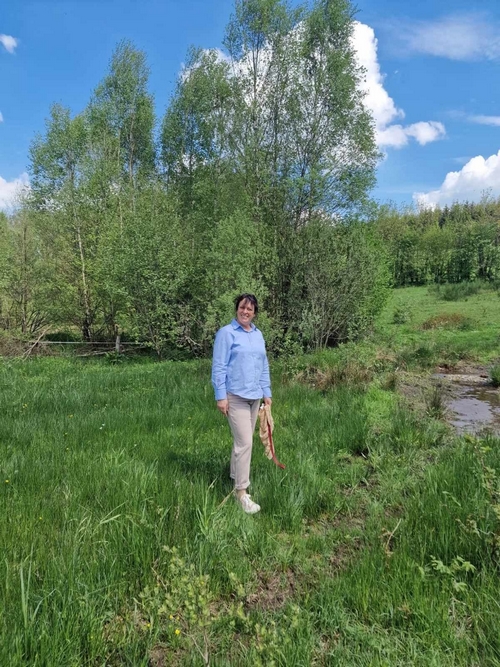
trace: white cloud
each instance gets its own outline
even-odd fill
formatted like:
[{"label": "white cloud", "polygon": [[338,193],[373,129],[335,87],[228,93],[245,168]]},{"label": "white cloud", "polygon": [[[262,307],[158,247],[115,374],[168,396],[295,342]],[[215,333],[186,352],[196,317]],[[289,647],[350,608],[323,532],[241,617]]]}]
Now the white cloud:
[{"label": "white cloud", "polygon": [[493,196],[500,196],[500,151],[486,159],[481,156],[477,156],[469,160],[460,171],[449,172],[439,189],[426,193],[414,193],[414,200],[423,207],[434,207],[452,203],[456,201],[478,201],[486,190]]},{"label": "white cloud", "polygon": [[29,179],[27,173],[23,173],[19,177],[12,180],[13,181],[8,181],[0,177],[0,210],[6,211],[11,210],[15,207],[18,198],[23,189],[29,187]]},{"label": "white cloud", "polygon": [[401,22],[394,22],[390,29],[397,41],[402,42],[405,46],[405,52],[421,53],[460,61],[493,60],[500,58],[500,41],[499,36],[500,26],[483,13],[471,12],[445,16],[435,21]]},{"label": "white cloud", "polygon": [[389,126],[378,130],[377,137],[379,146],[389,146],[399,148],[406,146],[410,138],[414,138],[421,146],[437,140],[445,136],[446,132],[443,124],[436,121],[422,121],[404,127],[399,124]]},{"label": "white cloud", "polygon": [[18,40],[10,35],[0,34],[0,42],[9,53],[13,54],[15,50],[18,45]]},{"label": "white cloud", "polygon": [[418,122],[411,125],[404,129],[406,133],[409,137],[414,137],[419,144],[422,145],[435,141],[441,138],[445,135],[445,127],[441,122],[433,121],[428,121],[424,122]]},{"label": "white cloud", "polygon": [[0,122],[3,122],[4,120],[2,113],[0,111]]},{"label": "white cloud", "polygon": [[479,124],[495,126],[500,126],[500,116],[475,115],[467,117],[471,122]]},{"label": "white cloud", "polygon": [[398,108],[384,87],[384,76],[381,72],[377,54],[377,40],[373,29],[369,26],[355,21],[353,37],[353,45],[356,52],[359,65],[365,69],[365,79],[361,86],[365,94],[365,105],[372,113],[375,121],[377,142],[380,147],[387,147],[400,148],[406,146],[411,138],[415,139],[421,146],[445,136],[446,132],[443,124],[436,121],[422,121],[405,126],[401,124],[394,124],[394,121],[403,119],[405,115],[403,110]]}]

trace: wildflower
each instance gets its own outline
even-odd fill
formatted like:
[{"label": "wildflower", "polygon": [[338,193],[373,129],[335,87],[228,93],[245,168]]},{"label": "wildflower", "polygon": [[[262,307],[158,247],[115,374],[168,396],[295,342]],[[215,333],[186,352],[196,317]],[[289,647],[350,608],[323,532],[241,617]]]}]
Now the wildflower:
[{"label": "wildflower", "polygon": [[39,520],[42,521],[43,519],[43,517],[41,516],[39,516]]},{"label": "wildflower", "polygon": [[175,635],[178,635],[176,636],[180,635],[180,631],[181,633],[180,629],[176,628],[175,631]]},{"label": "wildflower", "polygon": [[171,613],[169,616],[169,620],[174,620],[174,617]]},{"label": "wildflower", "polygon": [[9,479],[6,479],[5,482],[6,483],[8,484],[9,483]]},{"label": "wildflower", "polygon": [[69,418],[73,418],[73,416],[75,415],[71,414],[70,413]]}]

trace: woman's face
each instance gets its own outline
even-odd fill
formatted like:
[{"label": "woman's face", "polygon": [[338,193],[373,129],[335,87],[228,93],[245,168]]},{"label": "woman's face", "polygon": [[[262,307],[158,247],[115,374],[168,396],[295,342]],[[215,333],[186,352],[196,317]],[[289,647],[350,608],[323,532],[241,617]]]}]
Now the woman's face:
[{"label": "woman's face", "polygon": [[248,327],[251,323],[255,316],[255,310],[253,305],[248,299],[243,299],[239,304],[237,310],[237,319],[238,323],[244,327]]}]

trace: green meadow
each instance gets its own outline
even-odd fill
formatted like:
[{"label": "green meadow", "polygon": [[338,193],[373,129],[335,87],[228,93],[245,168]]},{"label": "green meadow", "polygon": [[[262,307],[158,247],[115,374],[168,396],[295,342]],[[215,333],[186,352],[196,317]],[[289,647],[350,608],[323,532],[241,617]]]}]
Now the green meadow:
[{"label": "green meadow", "polygon": [[493,368],[499,359],[500,297],[496,291],[479,285],[468,293],[414,288],[396,290],[367,340],[321,353],[271,362],[276,450],[286,467],[283,472],[265,458],[255,438],[251,492],[263,509],[256,517],[243,514],[232,498],[229,476],[230,433],[224,418],[214,408],[209,361],[157,362],[147,359],[80,359],[62,356],[0,361],[0,666],[208,666],[486,666],[500,665],[499,557],[500,553],[500,440],[486,432],[482,438],[457,437],[445,421],[445,412],[428,380],[437,366]]}]

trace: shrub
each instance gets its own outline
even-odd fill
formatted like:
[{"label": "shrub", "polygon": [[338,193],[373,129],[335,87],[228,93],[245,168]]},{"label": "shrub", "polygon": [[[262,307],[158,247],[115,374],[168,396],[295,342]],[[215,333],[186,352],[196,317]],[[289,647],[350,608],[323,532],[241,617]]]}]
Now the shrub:
[{"label": "shrub", "polygon": [[408,309],[398,306],[395,310],[393,314],[393,324],[404,324],[409,321],[410,317],[410,313]]},{"label": "shrub", "polygon": [[477,294],[480,290],[482,286],[481,280],[472,282],[450,283],[443,285],[438,285],[430,289],[429,292],[435,294],[440,299],[447,301],[452,301],[465,300],[470,296]]}]

